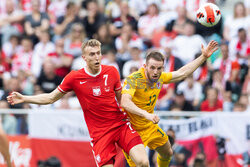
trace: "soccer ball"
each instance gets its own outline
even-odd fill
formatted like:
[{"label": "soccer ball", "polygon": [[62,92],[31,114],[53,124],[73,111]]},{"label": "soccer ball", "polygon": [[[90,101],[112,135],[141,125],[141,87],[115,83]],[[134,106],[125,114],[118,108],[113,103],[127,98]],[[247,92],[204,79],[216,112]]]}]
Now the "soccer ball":
[{"label": "soccer ball", "polygon": [[215,26],[220,20],[221,18],[221,13],[219,8],[215,4],[209,3],[207,3],[205,4],[198,9],[197,14],[197,18],[198,22],[204,26],[209,27]]}]

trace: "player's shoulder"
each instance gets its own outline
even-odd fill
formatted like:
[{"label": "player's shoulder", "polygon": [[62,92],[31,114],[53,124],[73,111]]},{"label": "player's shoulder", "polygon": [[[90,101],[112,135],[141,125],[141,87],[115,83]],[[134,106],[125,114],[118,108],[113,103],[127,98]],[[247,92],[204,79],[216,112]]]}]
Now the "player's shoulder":
[{"label": "player's shoulder", "polygon": [[102,69],[117,69],[113,66],[109,65],[101,65],[102,67]]},{"label": "player's shoulder", "polygon": [[84,71],[83,67],[82,69],[77,70],[73,70],[68,73],[67,75],[70,76],[74,76],[81,75]]},{"label": "player's shoulder", "polygon": [[160,74],[164,76],[165,75],[169,75],[173,72],[166,72],[164,71]]},{"label": "player's shoulder", "polygon": [[160,78],[161,79],[165,78],[168,77],[166,78],[172,77],[172,72],[162,72]]},{"label": "player's shoulder", "polygon": [[119,72],[118,71],[114,66],[108,65],[102,65],[102,70],[105,72],[110,72],[108,73],[117,72],[115,71]]}]

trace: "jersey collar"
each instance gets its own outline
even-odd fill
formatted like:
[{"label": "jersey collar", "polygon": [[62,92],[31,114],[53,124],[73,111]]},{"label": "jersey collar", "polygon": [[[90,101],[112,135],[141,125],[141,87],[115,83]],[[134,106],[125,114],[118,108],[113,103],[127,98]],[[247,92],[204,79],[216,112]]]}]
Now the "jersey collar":
[{"label": "jersey collar", "polygon": [[87,66],[84,67],[85,72],[89,75],[93,77],[95,77],[99,75],[101,73],[102,69],[102,65],[101,64],[99,72],[95,74],[92,74],[87,71]]}]

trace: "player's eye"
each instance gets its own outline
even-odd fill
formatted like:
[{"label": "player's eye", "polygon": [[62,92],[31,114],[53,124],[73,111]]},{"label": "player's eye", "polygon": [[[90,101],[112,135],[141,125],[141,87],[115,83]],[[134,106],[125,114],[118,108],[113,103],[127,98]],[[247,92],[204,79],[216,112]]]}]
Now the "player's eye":
[{"label": "player's eye", "polygon": [[153,66],[149,67],[153,70],[156,68]]}]

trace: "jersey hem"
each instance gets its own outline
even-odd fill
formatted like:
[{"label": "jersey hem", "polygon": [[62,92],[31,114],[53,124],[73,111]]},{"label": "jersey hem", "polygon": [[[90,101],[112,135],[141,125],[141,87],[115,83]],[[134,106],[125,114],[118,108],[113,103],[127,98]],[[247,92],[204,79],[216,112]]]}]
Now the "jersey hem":
[{"label": "jersey hem", "polygon": [[115,89],[115,91],[121,90],[122,88],[122,86],[118,87],[120,88]]}]

